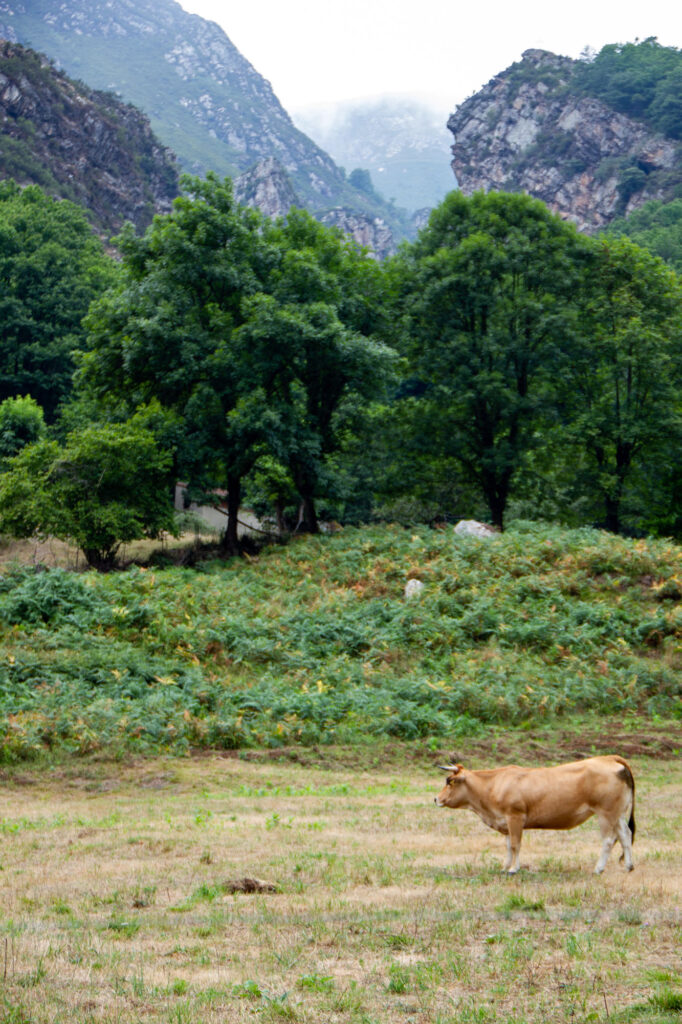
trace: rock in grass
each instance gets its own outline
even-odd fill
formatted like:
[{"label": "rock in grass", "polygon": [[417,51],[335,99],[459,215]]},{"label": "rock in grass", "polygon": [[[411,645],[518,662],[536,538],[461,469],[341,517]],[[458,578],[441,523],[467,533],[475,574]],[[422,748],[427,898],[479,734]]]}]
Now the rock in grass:
[{"label": "rock in grass", "polygon": [[260,879],[249,877],[231,880],[224,883],[225,890],[230,893],[254,893],[277,892],[277,887],[275,883],[270,882]]}]

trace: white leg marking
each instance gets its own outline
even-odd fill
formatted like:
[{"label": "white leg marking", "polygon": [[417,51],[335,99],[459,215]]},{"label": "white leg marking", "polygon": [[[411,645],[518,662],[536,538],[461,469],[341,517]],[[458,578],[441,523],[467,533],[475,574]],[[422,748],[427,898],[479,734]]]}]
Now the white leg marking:
[{"label": "white leg marking", "polygon": [[615,843],[616,839],[615,835],[603,836],[602,851],[595,868],[595,874],[600,874],[603,872],[612,849]]},{"label": "white leg marking", "polygon": [[517,873],[520,868],[520,840],[514,850],[510,839],[510,843],[512,859],[511,867],[508,868],[508,874],[512,875]]},{"label": "white leg marking", "polygon": [[505,861],[503,868],[504,871],[509,871],[511,867],[512,863],[512,853],[511,840],[509,835],[505,836],[506,841],[507,853]]},{"label": "white leg marking", "polygon": [[625,867],[627,871],[632,871],[634,866],[632,856],[632,837],[627,818],[623,816],[618,821],[617,828],[618,838],[623,850]]}]

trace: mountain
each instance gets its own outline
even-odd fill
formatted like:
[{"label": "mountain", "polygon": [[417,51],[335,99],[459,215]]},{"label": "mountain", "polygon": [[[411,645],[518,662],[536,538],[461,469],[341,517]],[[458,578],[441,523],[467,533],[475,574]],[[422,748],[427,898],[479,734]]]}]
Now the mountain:
[{"label": "mountain", "polygon": [[0,41],[0,178],[13,178],[20,184],[38,184],[52,196],[70,199],[89,210],[94,226],[110,235],[129,219],[141,232],[150,222],[155,212],[167,212],[178,191],[178,174],[174,156],[160,144],[152,132],[148,121],[139,111],[108,94],[95,92],[54,69],[44,57],[19,45]]},{"label": "mountain", "polygon": [[[606,227],[614,218],[626,216],[651,200],[671,201],[682,190],[682,164],[678,139],[659,129],[663,122],[649,115],[655,104],[642,109],[614,104],[612,83],[619,78],[627,96],[637,93],[636,83],[643,78],[642,66],[652,66],[652,79],[658,76],[658,62],[669,48],[659,47],[654,39],[640,44],[628,44],[636,53],[615,46],[604,74],[594,74],[589,61],[577,61],[542,50],[527,50],[522,58],[458,107],[447,122],[454,137],[452,167],[463,193],[470,194],[477,190],[523,191],[543,200],[554,212],[576,223],[580,229],[590,233]],[[668,100],[674,78],[669,79],[658,96]],[[680,73],[679,51],[673,51],[673,76]],[[592,63],[599,73],[601,53]]]},{"label": "mountain", "polygon": [[293,113],[296,123],[349,171],[355,168],[365,169],[370,172],[373,184],[380,194],[411,213],[438,204],[448,191],[456,187],[456,181],[448,163],[449,139],[446,128],[446,117],[424,105],[400,99],[385,98],[371,101],[312,107]]},{"label": "mountain", "polygon": [[331,158],[296,127],[273,93],[271,86],[239,52],[218,25],[184,11],[174,0],[108,0],[98,3],[81,0],[0,0],[0,35],[46,53],[61,68],[95,88],[113,92],[144,110],[159,138],[176,153],[182,169],[202,175],[211,169],[221,175],[237,176],[262,161],[273,157],[289,178],[292,190],[315,216],[322,216],[334,207],[345,207],[360,216],[384,218],[396,234],[404,233],[399,216],[385,203],[353,187]]}]

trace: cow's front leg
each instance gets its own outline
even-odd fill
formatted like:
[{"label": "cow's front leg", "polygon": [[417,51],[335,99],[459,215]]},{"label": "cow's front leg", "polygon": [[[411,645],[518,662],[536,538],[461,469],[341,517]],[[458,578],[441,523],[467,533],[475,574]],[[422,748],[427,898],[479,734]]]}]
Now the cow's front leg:
[{"label": "cow's front leg", "polygon": [[521,842],[523,830],[523,818],[514,816],[516,817],[507,817],[507,828],[508,826],[507,840],[508,854],[506,868],[508,874],[513,874],[517,873],[520,867],[519,863]]},{"label": "cow's front leg", "polygon": [[509,834],[506,834],[505,837],[506,843],[507,853],[503,869],[506,873],[510,870],[512,863],[513,859],[511,841]]}]

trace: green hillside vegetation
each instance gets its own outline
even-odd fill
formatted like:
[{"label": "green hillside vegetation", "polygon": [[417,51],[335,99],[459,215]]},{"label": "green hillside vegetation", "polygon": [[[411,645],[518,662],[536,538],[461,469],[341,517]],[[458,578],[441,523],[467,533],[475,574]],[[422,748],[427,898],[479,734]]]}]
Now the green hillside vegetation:
[{"label": "green hillside vegetation", "polygon": [[682,139],[682,49],[660,45],[654,36],[640,42],[606,45],[591,59],[577,63],[571,86],[588,95],[594,96],[617,111],[647,124],[655,131],[675,139]]},{"label": "green hillside vegetation", "polygon": [[620,218],[613,221],[609,227],[609,234],[616,236],[624,235],[664,260],[678,273],[682,273],[682,199],[676,199],[668,203],[657,201],[651,201],[625,218]]},{"label": "green hillside vegetation", "polygon": [[[455,537],[450,529],[382,527],[344,530],[333,536],[302,538],[285,547],[264,548],[257,559],[205,564],[201,569],[151,568],[110,575],[16,570],[1,580],[0,751],[6,761],[34,757],[46,751],[119,753],[216,748],[418,740],[438,748],[458,736],[497,726],[526,724],[530,728],[571,715],[644,716],[663,719],[681,716],[682,549],[667,541],[632,541],[590,530],[567,531],[519,522],[489,541]],[[402,588],[414,576],[426,584],[420,597],[405,601]]]}]

